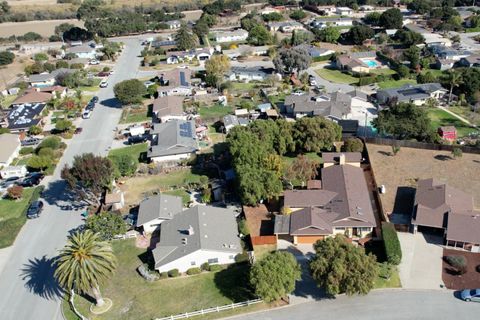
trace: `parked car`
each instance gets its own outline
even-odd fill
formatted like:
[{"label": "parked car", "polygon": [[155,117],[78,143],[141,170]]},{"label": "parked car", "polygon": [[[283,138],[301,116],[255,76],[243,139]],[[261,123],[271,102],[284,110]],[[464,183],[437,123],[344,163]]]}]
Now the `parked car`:
[{"label": "parked car", "polygon": [[145,81],[144,84],[145,87],[147,88],[155,84],[155,82],[149,81]]},{"label": "parked car", "polygon": [[44,177],[44,174],[42,173],[36,173],[26,177],[24,180],[19,183],[20,186],[25,187],[30,187],[38,185]]},{"label": "parked car", "polygon": [[143,143],[147,141],[147,137],[142,135],[137,135],[139,136],[132,136],[128,138],[128,144],[134,144]]},{"label": "parked car", "polygon": [[95,103],[94,103],[91,101],[90,101],[85,108],[87,110],[93,111],[94,107],[95,107]]},{"label": "parked car", "polygon": [[38,218],[40,215],[42,211],[44,205],[42,201],[34,201],[30,206],[27,211],[27,218],[29,219]]},{"label": "parked car", "polygon": [[317,84],[316,80],[314,79],[312,80],[310,80],[309,84],[310,82],[310,86],[316,86]]},{"label": "parked car", "polygon": [[102,71],[98,73],[97,76],[98,77],[108,77],[110,74],[110,72]]},{"label": "parked car", "polygon": [[90,60],[89,64],[92,65],[98,65],[101,63],[97,60],[95,59],[91,59],[93,60]]},{"label": "parked car", "polygon": [[74,132],[74,134],[80,134],[83,130],[83,128],[79,127],[77,127]]},{"label": "parked car", "polygon": [[104,88],[108,87],[108,81],[106,80],[102,80],[99,85],[100,88]]},{"label": "parked car", "polygon": [[91,116],[91,111],[89,110],[87,110],[83,112],[82,117],[84,119],[89,119]]},{"label": "parked car", "polygon": [[19,182],[20,182],[20,177],[16,176],[12,176],[14,177],[10,177],[4,180],[0,183],[0,188],[5,189],[6,189],[15,184]]},{"label": "parked car", "polygon": [[462,299],[463,300],[467,302],[480,302],[480,289],[466,289],[462,291],[460,295]]},{"label": "parked car", "polygon": [[292,95],[300,96],[305,94],[306,93],[300,90],[295,90],[297,91],[292,92]]},{"label": "parked car", "polygon": [[41,141],[41,139],[35,138],[27,138],[21,141],[21,146],[31,146],[39,144]]},{"label": "parked car", "polygon": [[98,96],[95,96],[91,98],[93,99],[89,100],[94,103],[98,103],[99,99]]}]

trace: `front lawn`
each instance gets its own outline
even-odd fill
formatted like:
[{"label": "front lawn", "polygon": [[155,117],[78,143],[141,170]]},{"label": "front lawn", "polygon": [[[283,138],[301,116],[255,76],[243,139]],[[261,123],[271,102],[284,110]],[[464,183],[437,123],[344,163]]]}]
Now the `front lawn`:
[{"label": "front lawn", "polygon": [[137,144],[129,146],[116,149],[110,150],[108,156],[111,157],[123,155],[127,154],[128,155],[134,155],[137,159],[141,160],[145,158],[142,154],[146,153],[148,149],[148,144],[146,143],[140,143],[142,144]]},{"label": "front lawn", "polygon": [[345,74],[338,70],[329,69],[325,68],[319,68],[321,69],[316,69],[315,71],[318,75],[326,80],[334,83],[351,84],[355,84],[359,82],[359,79],[347,74]]},{"label": "front lawn", "polygon": [[[235,265],[215,273],[209,272],[194,276],[186,277],[165,279],[153,282],[147,282],[136,271],[137,267],[151,257],[149,253],[142,249],[135,247],[135,240],[119,240],[112,243],[113,248],[118,260],[118,267],[113,277],[101,290],[104,296],[110,298],[113,302],[113,307],[106,313],[96,317],[88,311],[91,302],[80,296],[76,296],[76,306],[83,314],[91,319],[134,319],[138,320],[169,316],[192,311],[253,299],[254,297],[247,286],[248,264]],[[211,316],[222,317],[224,313],[215,313]],[[238,308],[238,312],[246,312],[248,308]]]},{"label": "front lawn", "polygon": [[7,220],[12,218],[16,218],[22,215],[26,207],[27,207],[35,189],[36,188],[25,188],[23,192],[23,196],[20,200],[0,199],[0,221]]},{"label": "front lawn", "polygon": [[230,106],[224,106],[217,104],[210,106],[204,106],[199,108],[199,114],[204,121],[216,121],[220,120],[226,115],[233,113],[233,108]]},{"label": "front lawn", "polygon": [[431,120],[432,129],[437,130],[441,126],[455,126],[457,130],[457,136],[462,137],[467,136],[469,133],[478,131],[476,129],[471,127],[467,124],[445,111],[441,109],[436,108],[432,108],[427,111],[428,115]]},{"label": "front lawn", "polygon": [[392,75],[396,74],[396,71],[393,70],[388,68],[380,68],[376,69],[371,69],[370,72],[371,74],[378,75]]},{"label": "front lawn", "polygon": [[415,84],[417,83],[416,80],[410,79],[403,79],[401,80],[390,80],[379,82],[378,85],[380,89],[385,89],[396,88],[401,87],[407,84]]},{"label": "front lawn", "polygon": [[137,108],[127,107],[122,111],[122,115],[120,121],[121,124],[134,123],[142,122],[146,122],[151,120],[152,110],[152,106],[141,106]]},{"label": "front lawn", "polygon": [[401,284],[397,266],[391,265],[385,263],[386,257],[384,245],[383,241],[377,241],[371,240],[365,244],[365,251],[367,254],[371,254],[375,256],[377,260],[378,271],[378,275],[375,280],[374,289],[385,288],[397,288],[401,287]]}]

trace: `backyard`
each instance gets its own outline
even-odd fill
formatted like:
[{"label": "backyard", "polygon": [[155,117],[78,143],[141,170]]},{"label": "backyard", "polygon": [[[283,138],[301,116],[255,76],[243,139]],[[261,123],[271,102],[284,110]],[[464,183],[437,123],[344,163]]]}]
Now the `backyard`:
[{"label": "backyard", "polygon": [[[140,249],[135,246],[135,239],[114,241],[113,248],[118,260],[118,267],[112,279],[102,289],[103,295],[113,300],[113,306],[111,310],[100,316],[96,316],[88,312],[91,301],[76,295],[76,306],[82,314],[87,316],[91,319],[150,319],[178,314],[192,311],[244,301],[255,298],[247,286],[248,264],[234,265],[220,271],[204,273],[195,276],[165,279],[153,282],[147,282],[137,273],[136,268],[141,264],[151,260],[151,254],[144,249]],[[235,313],[258,310],[267,306],[263,303],[233,310]],[[226,313],[214,313],[207,317],[198,317],[198,319],[217,318],[232,314],[231,311]]]},{"label": "backyard", "polygon": [[134,155],[137,159],[141,160],[145,158],[142,154],[146,153],[148,148],[148,144],[146,143],[140,143],[142,144],[137,144],[129,146],[111,150],[109,152],[109,157],[119,156],[124,155]]},{"label": "backyard", "polygon": [[429,118],[431,119],[432,128],[435,130],[442,126],[455,126],[457,132],[457,136],[461,138],[466,136],[470,133],[478,131],[477,129],[471,127],[467,124],[454,116],[443,110],[438,108],[431,108],[427,110]]},{"label": "backyard", "polygon": [[152,106],[150,105],[151,106],[141,105],[143,106],[135,107],[127,107],[123,109],[121,118],[120,123],[123,124],[131,123],[146,122],[151,120],[152,112]]},{"label": "backyard", "polygon": [[399,80],[388,80],[380,82],[378,82],[378,85],[380,89],[385,89],[396,88],[401,87],[407,84],[415,84],[417,83],[416,80],[410,79],[403,79]]},{"label": "backyard", "polygon": [[319,68],[321,69],[316,69],[315,72],[321,77],[328,81],[336,83],[351,84],[355,84],[359,82],[359,79],[347,74],[345,74],[338,70],[329,69],[325,68]]},{"label": "backyard", "polygon": [[223,118],[223,116],[233,113],[233,107],[229,106],[223,106],[219,104],[214,104],[216,105],[208,106],[204,106],[199,108],[199,114],[204,121],[217,121]]}]

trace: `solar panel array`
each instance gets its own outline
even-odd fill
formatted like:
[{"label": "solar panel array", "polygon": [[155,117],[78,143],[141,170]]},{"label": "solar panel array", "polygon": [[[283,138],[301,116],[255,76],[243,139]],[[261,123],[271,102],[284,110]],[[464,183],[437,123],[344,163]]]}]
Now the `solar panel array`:
[{"label": "solar panel array", "polygon": [[185,137],[192,137],[192,128],[190,123],[188,122],[184,122],[179,125],[180,130],[179,132],[180,136]]}]

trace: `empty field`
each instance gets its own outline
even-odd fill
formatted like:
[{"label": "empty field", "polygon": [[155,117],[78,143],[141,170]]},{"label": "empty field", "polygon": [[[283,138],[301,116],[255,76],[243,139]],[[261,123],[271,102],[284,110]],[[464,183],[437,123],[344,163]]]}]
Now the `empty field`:
[{"label": "empty field", "polygon": [[81,21],[74,19],[67,19],[65,20],[52,20],[38,21],[16,22],[8,22],[0,24],[0,37],[8,37],[12,35],[20,36],[28,32],[36,32],[44,37],[48,37],[54,34],[55,27],[63,23],[68,23],[72,24],[76,26],[83,27],[84,25],[83,21]]}]

